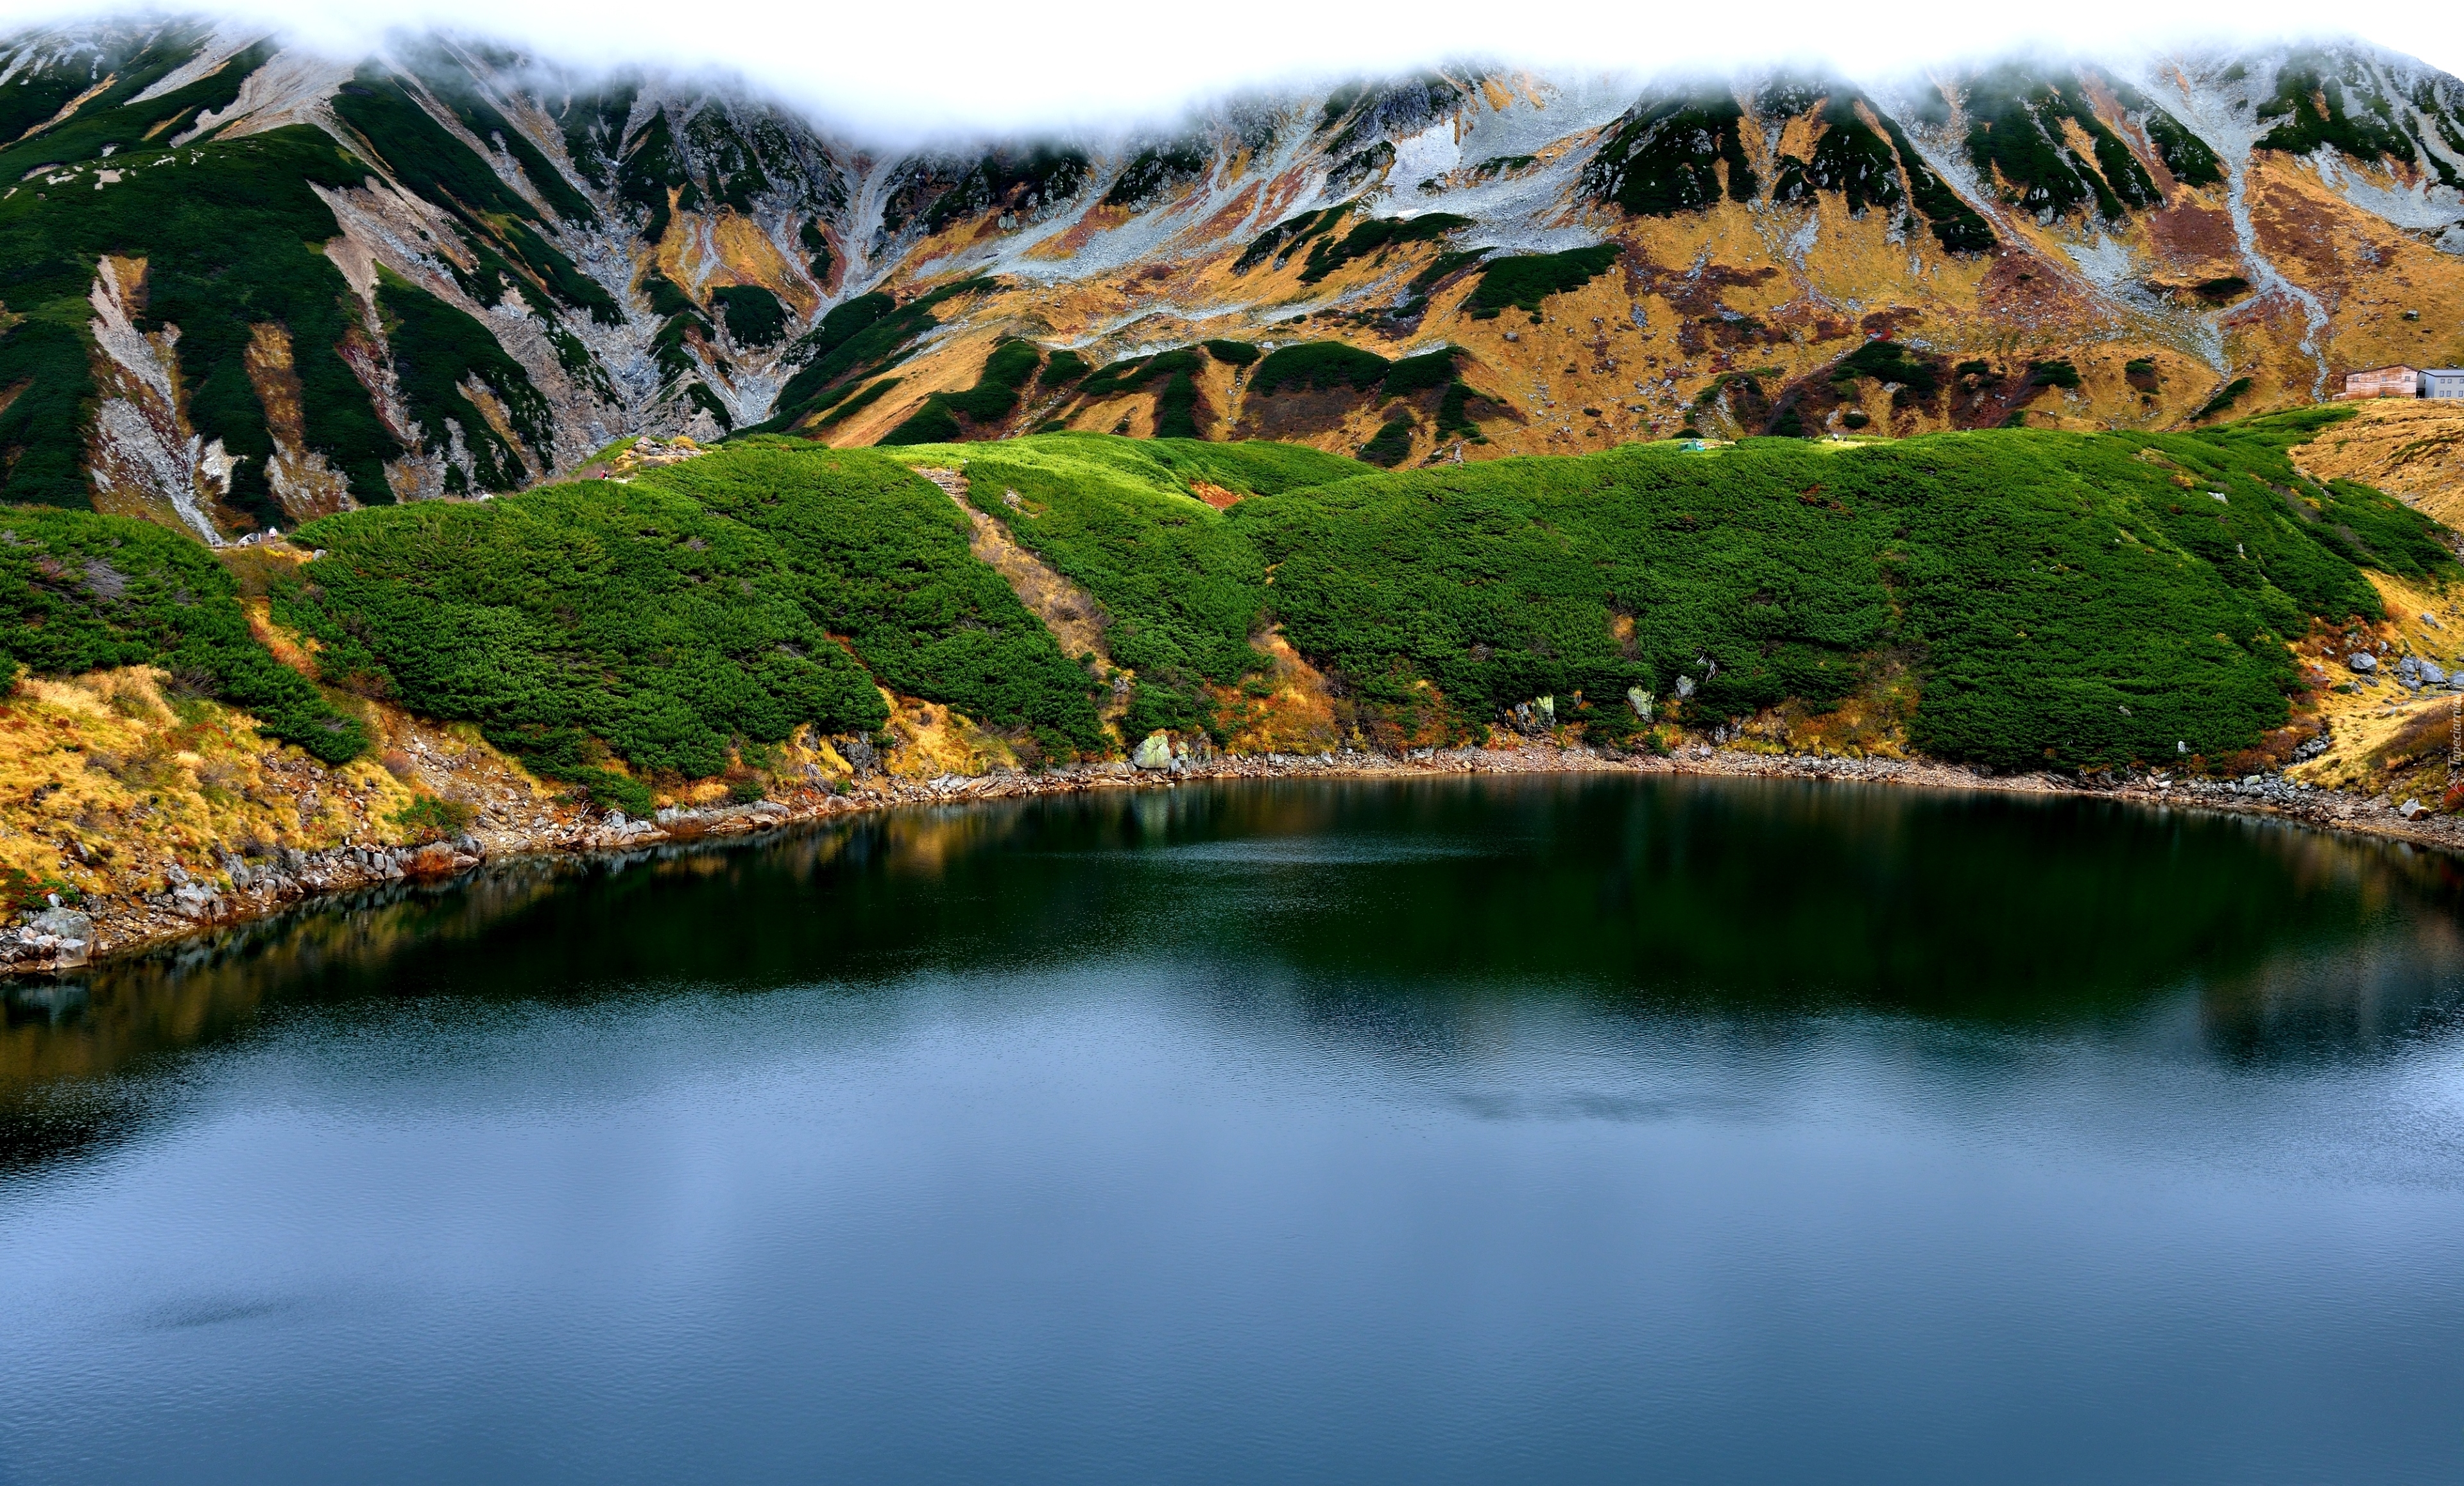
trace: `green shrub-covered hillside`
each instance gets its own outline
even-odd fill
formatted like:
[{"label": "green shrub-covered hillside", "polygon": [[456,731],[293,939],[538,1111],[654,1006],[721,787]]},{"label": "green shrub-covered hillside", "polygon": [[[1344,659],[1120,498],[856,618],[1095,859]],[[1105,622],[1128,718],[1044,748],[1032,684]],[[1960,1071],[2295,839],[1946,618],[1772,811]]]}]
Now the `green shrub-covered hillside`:
[{"label": "green shrub-covered hillside", "polygon": [[581,482],[487,502],[422,504],[330,516],[301,529],[300,539],[328,553],[274,588],[275,616],[319,639],[323,679],[440,719],[477,721],[489,738],[543,775],[587,784],[604,798],[647,814],[650,800],[640,785],[605,768],[611,753],[638,770],[705,777],[728,767],[733,738],[776,742],[809,721],[830,732],[877,728],[886,711],[864,672],[803,606],[805,582],[768,536],[650,483]]},{"label": "green shrub-covered hillside", "polygon": [[[275,616],[317,639],[321,681],[445,720],[468,720],[541,772],[639,811],[660,780],[706,776],[807,723],[830,734],[878,729],[885,689],[944,703],[1056,758],[1111,748],[1095,708],[1104,678],[1069,655],[968,545],[968,515],[910,466],[962,468],[975,507],[1101,603],[1111,659],[1136,675],[1121,731],[1226,731],[1221,688],[1264,695],[1258,637],[1273,624],[1330,679],[1338,717],[1374,743],[1477,735],[1508,715],[1583,724],[1594,742],[1616,742],[1654,717],[1703,729],[1781,706],[1813,714],[1886,683],[1919,750],[1999,768],[2228,757],[2286,720],[2295,673],[2285,645],[2315,622],[2382,617],[2365,568],[2443,585],[2457,570],[2429,520],[2370,489],[2301,476],[2285,451],[2349,411],[2322,408],[2179,435],[1961,432],[1855,446],[1772,438],[1702,450],[1673,444],[1394,472],[1302,447],[1062,434],[875,452],[762,435],[621,482],[579,482],[499,498],[345,512],[300,530],[324,556],[269,578]],[[358,728],[253,643],[224,566],[174,532],[81,513],[22,508],[0,516],[0,664],[55,673],[145,661],[263,716],[270,732],[337,759],[363,747]]]},{"label": "green shrub-covered hillside", "polygon": [[305,678],[283,667],[253,638],[231,577],[204,548],[181,535],[144,521],[24,505],[0,509],[0,694],[12,685],[21,668],[55,676],[133,665],[160,666],[179,684],[253,712],[264,732],[332,763],[360,754],[367,741],[359,722],[336,710]]},{"label": "green shrub-covered hillside", "polygon": [[1204,683],[1231,684],[1265,664],[1248,640],[1258,627],[1265,591],[1264,562],[1256,544],[1188,489],[1197,480],[1244,495],[1279,492],[1365,472],[1367,466],[1307,448],[1267,443],[1228,444],[1065,433],[993,443],[909,448],[898,452],[918,465],[963,469],[975,505],[1007,525],[1018,540],[1101,601],[1111,620],[1106,637],[1114,660],[1137,673],[1124,728],[1135,735],[1155,728],[1203,730],[1213,719],[1201,688]]},{"label": "green shrub-covered hillside", "polygon": [[1792,697],[1818,705],[1845,695],[1880,650],[1914,656],[1923,696],[1911,738],[1930,753],[1994,765],[2094,764],[2239,750],[2285,719],[2293,670],[2283,645],[2313,618],[2380,613],[2361,564],[2409,575],[2452,574],[2454,565],[2417,513],[2360,486],[2315,486],[2293,470],[2282,449],[2343,413],[2331,408],[2196,435],[1952,433],[1858,448],[1765,439],[1699,453],[1661,444],[1571,459],[1524,459],[1362,479],[1235,507],[1233,523],[1277,569],[1272,606],[1296,646],[1333,665],[1361,694],[1400,710],[1425,709],[1428,682],[1465,721],[1484,721],[1524,697],[1584,692],[1586,715],[1617,730],[1629,687],[1665,697],[1689,688],[1688,721],[1739,717]]},{"label": "green shrub-covered hillside", "polygon": [[[1263,665],[1248,637],[1275,622],[1386,734],[1470,733],[1538,696],[1609,738],[1634,730],[1633,689],[1704,726],[1792,701],[1822,710],[1867,682],[1880,656],[1913,668],[1921,692],[1912,741],[1934,754],[2004,767],[2231,754],[2284,721],[2293,672],[2283,645],[2317,617],[2376,616],[2380,605],[2361,568],[2443,578],[2453,566],[2426,519],[2373,491],[2302,478],[2283,451],[2344,413],[2324,409],[2187,435],[1954,433],[1859,448],[1769,439],[1696,453],[1672,445],[1384,474],[1331,460],[1256,474],[1269,446],[1171,445],[1071,435],[912,451],[911,457],[964,466],[976,503],[1105,603],[1117,660],[1140,672],[1132,726],[1200,727],[1211,720],[1200,683],[1230,683]],[[1256,493],[1220,514],[1186,492],[1193,478]]]},{"label": "green shrub-covered hillside", "polygon": [[1088,674],[1070,663],[998,575],[967,551],[964,517],[936,488],[883,456],[769,437],[640,475],[632,483],[581,482],[477,503],[435,504],[331,516],[302,529],[298,540],[328,552],[275,591],[276,615],[319,638],[323,679],[445,719],[477,721],[490,738],[545,775],[586,784],[611,802],[647,810],[642,784],[605,766],[612,754],[635,776],[706,776],[723,771],[737,741],[777,742],[806,723],[827,733],[874,731],[887,716],[873,683],[954,706],[990,727],[1027,731],[1059,756],[1103,744]]}]

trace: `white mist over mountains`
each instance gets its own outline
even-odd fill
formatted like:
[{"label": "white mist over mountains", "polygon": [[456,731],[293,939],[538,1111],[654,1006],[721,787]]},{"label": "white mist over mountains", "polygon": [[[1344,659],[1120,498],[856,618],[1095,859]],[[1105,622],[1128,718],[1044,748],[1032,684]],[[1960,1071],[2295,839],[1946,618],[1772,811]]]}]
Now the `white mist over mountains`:
[{"label": "white mist over mountains", "polygon": [[[2464,13],[2336,11],[2277,0],[2245,0],[2221,23],[2213,7],[2152,5],[2141,0],[2076,0],[2052,12],[1951,0],[1903,0],[1878,9],[1788,0],[1732,7],[1576,0],[1517,5],[1489,0],[1418,0],[1410,5],[1331,0],[1256,0],[1201,9],[1146,0],[1077,0],[1065,4],[943,0],[823,5],[747,0],[693,5],[666,0],[243,0],[233,5],[166,8],[280,31],[298,43],[343,57],[375,51],[392,34],[435,30],[512,45],[564,67],[726,76],[858,134],[891,140],[1043,129],[1111,129],[1168,120],[1186,106],[1231,94],[1395,73],[1466,58],[1574,74],[1649,74],[1760,63],[1823,63],[1869,78],[1975,57],[2096,55],[2356,34],[2452,72],[2464,72]],[[0,31],[130,15],[127,5],[0,0]]]}]

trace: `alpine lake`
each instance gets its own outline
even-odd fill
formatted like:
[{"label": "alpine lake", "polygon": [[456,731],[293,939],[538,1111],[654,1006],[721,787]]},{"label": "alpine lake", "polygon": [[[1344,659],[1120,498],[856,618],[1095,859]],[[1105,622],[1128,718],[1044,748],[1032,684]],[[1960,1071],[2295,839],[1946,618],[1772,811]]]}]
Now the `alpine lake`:
[{"label": "alpine lake", "polygon": [[461,883],[341,902],[0,995],[0,1483],[1390,1480],[2389,1483],[2464,1481],[2464,867],[2437,855],[2266,821],[2057,798],[1773,782],[1556,776],[1190,786],[852,819],[742,844],[495,867]]}]

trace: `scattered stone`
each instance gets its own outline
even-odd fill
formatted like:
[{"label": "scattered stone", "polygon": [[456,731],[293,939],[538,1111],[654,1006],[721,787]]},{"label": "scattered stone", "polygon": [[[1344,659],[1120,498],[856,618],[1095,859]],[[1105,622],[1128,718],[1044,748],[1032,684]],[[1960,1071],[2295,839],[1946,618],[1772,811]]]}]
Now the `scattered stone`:
[{"label": "scattered stone", "polygon": [[2366,674],[2377,671],[2379,664],[2375,655],[2367,651],[2358,650],[2347,656],[2347,664],[2349,668],[2358,673]]},{"label": "scattered stone", "polygon": [[[56,939],[83,941],[91,940],[93,932],[91,918],[82,912],[60,907],[54,907],[34,916],[21,932],[21,937],[31,938],[34,935],[50,935]],[[53,895],[53,901],[56,904],[56,895]]]},{"label": "scattered stone", "polygon": [[2398,809],[2398,814],[2409,821],[2429,813],[2428,809],[2417,798],[2407,798]]},{"label": "scattered stone", "polygon": [[1167,732],[1159,730],[1151,733],[1139,743],[1132,761],[1134,768],[1145,771],[1163,771],[1171,769],[1173,758],[1170,736]]}]

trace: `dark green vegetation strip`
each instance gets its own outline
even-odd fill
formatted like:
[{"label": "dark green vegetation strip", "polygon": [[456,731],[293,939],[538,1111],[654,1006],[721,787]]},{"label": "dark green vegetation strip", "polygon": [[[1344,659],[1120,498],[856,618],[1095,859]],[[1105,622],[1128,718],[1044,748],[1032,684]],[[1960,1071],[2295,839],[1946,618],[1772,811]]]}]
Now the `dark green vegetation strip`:
[{"label": "dark green vegetation strip", "polygon": [[1103,198],[1103,204],[1135,208],[1206,173],[1209,163],[1207,142],[1199,136],[1187,136],[1144,148],[1130,161]]},{"label": "dark green vegetation strip", "polygon": [[1300,213],[1269,228],[1253,240],[1235,262],[1234,273],[1243,273],[1272,256],[1279,263],[1305,243],[1328,233],[1340,225],[1352,208],[1349,202],[1337,206]]},{"label": "dark green vegetation strip", "polygon": [[1612,202],[1633,214],[1665,216],[1713,206],[1723,193],[1721,167],[1726,167],[1725,194],[1738,202],[1753,201],[1758,184],[1742,140],[1743,110],[1732,97],[1705,95],[1639,105],[1617,123],[1583,173],[1583,186],[1597,200]]},{"label": "dark green vegetation strip", "polygon": [[[309,446],[343,470],[363,502],[390,499],[380,466],[400,450],[379,424],[364,390],[336,349],[358,319],[348,284],[318,249],[340,229],[313,188],[355,186],[366,170],[317,130],[295,126],[213,145],[113,156],[123,179],[100,188],[91,168],[57,187],[37,177],[0,204],[0,398],[17,389],[0,414],[0,499],[87,508],[82,434],[95,393],[86,337],[98,256],[110,252],[147,260],[147,297],[138,324],[149,332],[179,325],[179,361],[197,431],[240,456],[232,502],[269,524],[282,520],[263,472],[273,447],[244,363],[252,324],[284,325],[293,339]],[[407,335],[396,350],[407,358],[423,350]]]},{"label": "dark green vegetation strip", "polygon": [[1381,384],[1391,364],[1381,356],[1340,342],[1305,342],[1281,348],[1265,356],[1253,373],[1250,387],[1253,395],[1271,395],[1289,386],[1324,392],[1345,386],[1365,392]]},{"label": "dark green vegetation strip", "polygon": [[232,578],[196,541],[151,523],[79,512],[23,508],[0,511],[0,691],[12,685],[19,667],[55,676],[133,665],[160,666],[175,682],[253,712],[264,732],[336,764],[357,755],[367,743],[362,725],[333,709],[306,679],[281,666],[252,636]]},{"label": "dark green vegetation strip", "polygon": [[1781,155],[1771,195],[1778,201],[1799,200],[1818,190],[1838,192],[1852,212],[1861,212],[1871,207],[1894,207],[1903,199],[1893,145],[1865,123],[1856,110],[1857,94],[1839,89],[1828,97],[1818,118],[1823,126],[1807,162]]},{"label": "dark green vegetation strip", "polygon": [[1512,256],[1489,260],[1468,302],[1476,318],[1492,318],[1507,307],[1517,307],[1536,316],[1548,296],[1580,288],[1617,264],[1621,250],[1615,244],[1602,244],[1557,253]]},{"label": "dark green vegetation strip", "polygon": [[988,280],[978,278],[949,283],[901,305],[886,293],[868,294],[835,306],[815,328],[790,347],[785,360],[801,367],[780,391],[771,419],[741,431],[748,434],[784,430],[816,411],[842,379],[851,382],[893,367],[908,357],[916,339],[939,323],[934,309],[953,298],[990,287]]},{"label": "dark green vegetation strip", "polygon": [[1089,374],[1078,384],[1077,395],[1085,401],[1146,390],[1162,379],[1155,413],[1156,437],[1193,439],[1199,437],[1198,414],[1201,396],[1195,378],[1202,371],[1202,357],[1197,349],[1185,348],[1110,363]]},{"label": "dark green vegetation strip", "polygon": [[1041,353],[1033,343],[1021,339],[1001,341],[989,354],[976,384],[965,391],[930,394],[917,411],[877,441],[884,445],[953,442],[963,437],[967,427],[997,424],[1016,410],[1023,388],[1033,380],[1041,364]]},{"label": "dark green vegetation strip", "polygon": [[1390,249],[1411,243],[1440,241],[1451,230],[1473,225],[1468,218],[1443,212],[1428,212],[1413,218],[1373,218],[1356,224],[1339,241],[1326,236],[1313,244],[1300,276],[1303,283],[1315,283],[1352,261],[1375,255]]},{"label": "dark green vegetation strip", "polygon": [[2192,415],[2192,422],[2212,417],[2226,410],[2249,390],[2252,384],[2251,378],[2241,377],[2233,380]]},{"label": "dark green vegetation strip", "polygon": [[2354,98],[2327,63],[2316,56],[2296,56],[2278,75],[2276,95],[2256,110],[2259,120],[2281,120],[2256,141],[2256,147],[2302,156],[2327,145],[2365,163],[2387,157],[2411,164],[2417,158],[2414,146],[2398,124],[2393,103],[2372,87]]},{"label": "dark green vegetation strip", "polygon": [[[1968,91],[1969,134],[1965,145],[1978,175],[1991,181],[1997,168],[2014,203],[2032,212],[2064,214],[2091,203],[2105,219],[2121,220],[2127,209],[2161,206],[2163,197],[2126,144],[2093,112],[2085,85],[2077,76],[2047,80],[2007,66],[1976,79]],[[2081,132],[2091,142],[2094,164],[2079,157],[2068,142],[2065,122]]]}]

